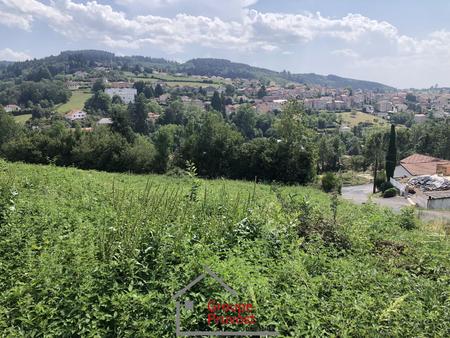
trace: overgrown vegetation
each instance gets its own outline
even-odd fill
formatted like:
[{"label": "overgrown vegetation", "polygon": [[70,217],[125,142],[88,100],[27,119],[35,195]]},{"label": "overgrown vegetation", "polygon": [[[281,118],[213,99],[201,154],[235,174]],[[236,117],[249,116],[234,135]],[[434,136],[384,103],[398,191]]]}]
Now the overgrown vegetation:
[{"label": "overgrown vegetation", "polygon": [[[310,188],[276,186],[220,180],[203,180],[196,177],[197,168],[191,163],[187,163],[188,173],[178,178],[152,175],[140,176],[83,171],[77,169],[0,162],[0,331],[3,336],[36,336],[173,337],[175,330],[175,303],[171,296],[202,272],[202,265],[208,265],[239,293],[239,297],[255,304],[258,323],[265,328],[276,329],[282,337],[319,336],[425,336],[448,337],[450,267],[448,238],[438,236],[421,227],[410,227],[410,213],[399,216],[371,205],[355,206]],[[205,289],[194,291],[193,297],[200,300],[211,295],[202,293],[215,291],[207,285]]]}]

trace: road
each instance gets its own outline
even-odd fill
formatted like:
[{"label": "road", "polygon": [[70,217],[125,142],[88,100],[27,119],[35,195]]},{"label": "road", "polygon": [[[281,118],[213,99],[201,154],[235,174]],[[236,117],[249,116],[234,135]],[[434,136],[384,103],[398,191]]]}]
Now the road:
[{"label": "road", "polygon": [[370,197],[371,201],[381,206],[388,207],[394,210],[396,212],[400,212],[401,208],[412,205],[404,197],[398,196],[390,198],[383,198],[372,196],[373,186],[372,184],[364,184],[366,185],[351,186],[342,188],[342,194],[343,198],[351,201],[357,204],[362,204],[368,202]]},{"label": "road", "polygon": [[[372,183],[363,185],[343,187],[342,190],[342,197],[357,204],[362,204],[368,202],[369,198],[375,203],[381,206],[392,208],[394,212],[399,212],[404,207],[412,205],[403,197],[399,196],[388,198],[376,197],[372,196],[373,187]],[[434,210],[425,210],[419,209],[418,214],[419,218],[425,221],[440,220],[450,220],[450,211]]]}]

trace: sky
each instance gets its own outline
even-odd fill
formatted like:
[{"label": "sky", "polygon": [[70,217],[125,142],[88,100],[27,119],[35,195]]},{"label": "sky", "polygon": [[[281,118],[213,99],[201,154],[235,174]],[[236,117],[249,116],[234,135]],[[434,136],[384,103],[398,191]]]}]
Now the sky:
[{"label": "sky", "polygon": [[434,85],[450,87],[450,0],[257,0],[100,0],[94,1],[72,0],[0,0],[0,60],[18,61],[58,54],[63,50],[98,49],[110,51],[120,55],[140,55],[165,58],[181,62],[200,57],[222,58],[279,71],[286,70],[296,73],[334,74],[358,79],[375,81],[400,88],[427,88]]}]

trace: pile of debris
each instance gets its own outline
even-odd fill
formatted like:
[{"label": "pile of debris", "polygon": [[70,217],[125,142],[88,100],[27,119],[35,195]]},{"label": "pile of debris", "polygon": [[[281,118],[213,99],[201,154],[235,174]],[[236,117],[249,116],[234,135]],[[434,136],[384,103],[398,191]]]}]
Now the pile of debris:
[{"label": "pile of debris", "polygon": [[424,175],[415,177],[409,179],[408,184],[412,185],[418,188],[423,191],[439,191],[450,190],[450,180],[440,176],[436,175]]}]

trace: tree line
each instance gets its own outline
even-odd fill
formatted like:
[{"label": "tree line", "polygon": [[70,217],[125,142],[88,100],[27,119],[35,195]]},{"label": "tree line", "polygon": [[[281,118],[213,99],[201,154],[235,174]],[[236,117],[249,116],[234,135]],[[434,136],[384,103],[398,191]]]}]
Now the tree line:
[{"label": "tree line", "polygon": [[[102,85],[94,86],[92,98],[87,101],[85,108],[91,116],[109,116],[113,122],[111,126],[96,127],[90,132],[85,132],[77,122],[68,129],[68,122],[49,113],[45,116],[51,124],[38,128],[24,127],[16,124],[12,116],[2,111],[0,153],[9,160],[36,163],[54,163],[58,165],[110,171],[174,173],[185,167],[186,161],[194,163],[198,169],[199,174],[205,177],[225,177],[241,179],[275,181],[304,184],[313,181],[316,174],[349,169],[364,171],[371,167],[375,174],[383,170],[387,162],[391,171],[397,160],[417,152],[450,160],[450,123],[440,121],[432,121],[409,128],[396,128],[395,157],[392,152],[393,146],[389,145],[391,132],[384,128],[361,129],[356,126],[351,133],[327,132],[319,126],[336,123],[338,114],[318,114],[304,110],[299,102],[291,101],[279,112],[259,114],[249,105],[243,104],[234,112],[226,114],[215,109],[205,110],[182,102],[174,96],[165,108],[159,106],[152,98],[161,94],[160,89],[137,83],[138,93],[134,103],[124,105],[118,97],[111,98],[104,93]],[[34,113],[30,125],[39,122],[43,116]],[[148,119],[148,112],[160,114],[156,122]],[[222,97],[215,93],[218,104],[223,102]],[[390,158],[384,155],[391,149]]]}]

